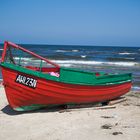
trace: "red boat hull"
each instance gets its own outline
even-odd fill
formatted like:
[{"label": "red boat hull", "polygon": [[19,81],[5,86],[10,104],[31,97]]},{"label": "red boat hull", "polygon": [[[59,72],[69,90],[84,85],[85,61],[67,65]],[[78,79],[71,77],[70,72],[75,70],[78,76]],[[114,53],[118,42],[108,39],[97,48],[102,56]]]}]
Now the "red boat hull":
[{"label": "red boat hull", "polygon": [[[78,85],[62,83],[41,78],[36,77],[22,73],[18,72],[17,71],[2,67],[2,72],[4,83],[6,93],[8,101],[10,105],[13,109],[25,106],[28,106],[36,104],[37,105],[54,105],[59,104],[82,103],[97,102],[101,102],[113,99],[122,95],[128,92],[131,88],[131,82],[128,82],[120,84],[112,85],[98,86],[94,86]],[[26,86],[15,82],[15,80],[18,74],[21,74],[26,76],[30,76],[38,81],[35,89]]]}]

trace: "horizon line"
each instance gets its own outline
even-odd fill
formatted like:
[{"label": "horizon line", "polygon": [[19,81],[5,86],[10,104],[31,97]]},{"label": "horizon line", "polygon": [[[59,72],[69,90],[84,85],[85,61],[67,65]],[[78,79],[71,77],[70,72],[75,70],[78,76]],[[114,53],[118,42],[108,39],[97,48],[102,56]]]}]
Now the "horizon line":
[{"label": "horizon line", "polygon": [[[127,46],[121,45],[123,46],[119,45],[83,45],[77,44],[79,45],[75,44],[77,45],[73,44],[52,44],[38,43],[16,43],[14,44],[23,45],[40,45],[44,46],[42,45],[46,46],[44,45],[57,46],[74,46],[79,47],[77,46],[82,46],[95,47],[95,46],[100,47],[131,47],[140,48],[140,46]],[[4,45],[4,43],[0,43],[0,45]],[[14,43],[14,42],[13,41],[13,43]]]}]

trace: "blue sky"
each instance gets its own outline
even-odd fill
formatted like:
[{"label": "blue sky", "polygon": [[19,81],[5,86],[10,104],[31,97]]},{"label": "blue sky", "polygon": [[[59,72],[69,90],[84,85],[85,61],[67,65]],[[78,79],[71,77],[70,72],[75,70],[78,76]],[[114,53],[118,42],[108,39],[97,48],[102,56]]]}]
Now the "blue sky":
[{"label": "blue sky", "polygon": [[0,0],[0,42],[3,42],[5,40],[9,40],[16,43],[26,43],[49,44],[66,44],[73,45],[71,44],[80,45],[89,45],[124,46],[140,46],[140,0]]}]

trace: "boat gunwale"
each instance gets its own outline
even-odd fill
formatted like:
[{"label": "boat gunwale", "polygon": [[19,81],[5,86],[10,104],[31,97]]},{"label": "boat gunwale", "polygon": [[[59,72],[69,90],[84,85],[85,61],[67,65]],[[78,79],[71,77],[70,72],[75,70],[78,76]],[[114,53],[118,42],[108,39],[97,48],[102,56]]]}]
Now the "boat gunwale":
[{"label": "boat gunwale", "polygon": [[[9,63],[3,62],[2,61],[0,65],[3,67],[14,70],[15,71],[20,72],[24,74],[30,75],[40,78],[53,81],[56,82],[58,82],[66,84],[80,85],[85,86],[100,86],[113,85],[120,84],[128,82],[131,82],[131,73],[120,74],[108,75],[96,76],[92,78],[95,80],[109,78],[116,76],[121,76],[119,77],[129,75],[130,77],[129,79],[125,80],[118,81],[112,82],[103,83],[103,84],[98,83],[94,82],[96,83],[85,82],[87,83],[81,82],[65,81],[64,79],[64,81],[59,77],[52,76],[48,74],[37,71],[32,70],[19,66]],[[69,69],[70,68],[59,68],[62,69],[69,70]],[[85,72],[87,73],[94,74],[91,72]],[[80,72],[86,73],[83,71],[77,71]],[[76,71],[75,68],[74,71]],[[72,70],[74,69],[70,69],[71,70]]]}]

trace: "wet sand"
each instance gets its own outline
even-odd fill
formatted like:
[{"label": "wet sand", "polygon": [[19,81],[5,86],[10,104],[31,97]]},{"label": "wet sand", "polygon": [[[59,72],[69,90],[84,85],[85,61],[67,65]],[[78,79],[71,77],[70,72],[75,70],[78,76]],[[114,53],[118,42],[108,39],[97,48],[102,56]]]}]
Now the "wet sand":
[{"label": "wet sand", "polygon": [[25,113],[17,112],[12,110],[8,104],[4,91],[3,86],[0,89],[0,140],[40,140],[38,139],[45,140],[85,140],[106,140],[110,139],[115,140],[140,140],[140,92],[132,92],[132,91],[125,95],[127,100],[123,102],[113,105],[116,108],[106,109],[100,109],[95,110],[94,107],[88,108],[84,108],[73,110],[61,112],[60,108],[47,109],[41,109],[36,111]]}]

